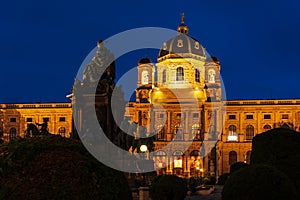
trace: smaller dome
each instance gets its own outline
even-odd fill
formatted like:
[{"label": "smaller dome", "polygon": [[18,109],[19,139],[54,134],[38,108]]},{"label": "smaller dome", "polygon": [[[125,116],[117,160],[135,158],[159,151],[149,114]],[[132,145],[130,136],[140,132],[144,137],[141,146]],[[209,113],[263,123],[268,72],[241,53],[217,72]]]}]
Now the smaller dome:
[{"label": "smaller dome", "polygon": [[138,61],[138,65],[150,63],[152,63],[152,61],[148,58],[143,58]]}]

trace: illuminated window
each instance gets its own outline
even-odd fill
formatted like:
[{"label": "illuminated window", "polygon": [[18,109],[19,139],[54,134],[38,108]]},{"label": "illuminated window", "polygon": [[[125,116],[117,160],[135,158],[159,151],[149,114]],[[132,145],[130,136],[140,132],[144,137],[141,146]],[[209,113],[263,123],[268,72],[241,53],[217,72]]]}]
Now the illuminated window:
[{"label": "illuminated window", "polygon": [[228,137],[228,141],[237,141],[238,139],[238,137],[236,131],[236,126],[234,125],[230,125],[229,128]]},{"label": "illuminated window", "polygon": [[229,165],[235,164],[237,161],[237,153],[234,151],[230,151],[229,154]]},{"label": "illuminated window", "polygon": [[200,73],[198,69],[195,69],[195,80],[196,82],[200,82]]},{"label": "illuminated window", "polygon": [[183,47],[183,41],[180,39],[179,38],[177,45],[179,47]]},{"label": "illuminated window", "polygon": [[143,71],[142,74],[142,78],[141,83],[144,84],[148,84],[149,82],[149,76],[148,71]]},{"label": "illuminated window", "polygon": [[246,140],[252,140],[254,136],[254,127],[252,125],[248,125],[246,128]]},{"label": "illuminated window", "polygon": [[65,137],[66,132],[66,128],[64,127],[60,127],[58,131],[60,133],[58,134],[62,136]]},{"label": "illuminated window", "polygon": [[176,70],[176,81],[183,81],[184,79],[184,69],[182,67],[178,67]]},{"label": "illuminated window", "polygon": [[236,115],[229,115],[228,119],[229,117],[229,120],[235,120],[236,119]]},{"label": "illuminated window", "polygon": [[162,82],[165,83],[166,81],[166,70],[163,70],[162,77]]}]

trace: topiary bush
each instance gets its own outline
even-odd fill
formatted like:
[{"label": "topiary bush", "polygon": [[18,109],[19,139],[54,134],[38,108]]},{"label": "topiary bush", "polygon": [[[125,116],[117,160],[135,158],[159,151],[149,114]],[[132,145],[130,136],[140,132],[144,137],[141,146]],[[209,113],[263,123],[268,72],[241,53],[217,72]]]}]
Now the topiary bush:
[{"label": "topiary bush", "polygon": [[0,146],[0,199],[4,199],[8,200],[13,199],[80,199],[124,199],[128,200],[132,199],[131,192],[126,179],[123,173],[117,171],[107,167],[99,162],[89,154],[80,142],[56,136],[44,136],[33,138],[22,138],[16,139],[8,144],[4,144]]},{"label": "topiary bush", "polygon": [[216,178],[213,176],[206,176],[208,177],[204,177],[203,180],[203,184],[208,185],[215,185],[216,183]]},{"label": "topiary bush", "polygon": [[222,195],[222,200],[256,200],[260,199],[285,200],[297,200],[297,194],[295,188],[293,184],[285,174],[278,170],[272,167],[264,165],[253,165],[246,168],[241,169],[230,175],[230,176],[223,188]]},{"label": "topiary bush", "polygon": [[249,166],[249,164],[242,162],[237,162],[233,164],[230,166],[230,174],[231,174],[239,170],[240,169],[244,168]]},{"label": "topiary bush", "polygon": [[149,189],[150,196],[152,200],[171,200],[169,199],[176,200],[181,200],[185,199],[187,192],[187,187],[186,180],[185,180],[174,175],[162,175],[158,176],[153,180]]},{"label": "topiary bush", "polygon": [[229,177],[229,173],[224,173],[226,174],[222,174],[218,179],[218,180],[217,184],[220,185],[224,185],[228,179]]}]

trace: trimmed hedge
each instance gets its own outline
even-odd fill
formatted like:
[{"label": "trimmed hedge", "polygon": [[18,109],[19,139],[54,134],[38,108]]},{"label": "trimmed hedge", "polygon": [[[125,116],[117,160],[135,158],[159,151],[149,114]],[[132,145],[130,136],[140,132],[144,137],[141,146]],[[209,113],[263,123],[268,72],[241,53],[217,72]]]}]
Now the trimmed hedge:
[{"label": "trimmed hedge", "polygon": [[243,168],[230,175],[230,176],[223,188],[222,195],[222,200],[257,200],[261,199],[265,200],[269,199],[276,200],[293,200],[297,199],[297,195],[296,190],[293,184],[285,174],[278,170],[272,167],[264,165],[252,165],[248,167]]},{"label": "trimmed hedge", "polygon": [[132,199],[131,192],[124,174],[105,166],[99,162],[89,154],[80,142],[74,141],[56,136],[44,136],[33,138],[22,138],[16,139],[8,144],[4,144],[0,146],[0,199],[70,199],[123,199],[128,200]]},{"label": "trimmed hedge", "polygon": [[154,200],[171,200],[169,199],[176,200],[181,200],[185,199],[187,192],[187,185],[186,180],[185,180],[174,175],[160,175],[155,178],[152,182],[149,190],[151,199]]}]

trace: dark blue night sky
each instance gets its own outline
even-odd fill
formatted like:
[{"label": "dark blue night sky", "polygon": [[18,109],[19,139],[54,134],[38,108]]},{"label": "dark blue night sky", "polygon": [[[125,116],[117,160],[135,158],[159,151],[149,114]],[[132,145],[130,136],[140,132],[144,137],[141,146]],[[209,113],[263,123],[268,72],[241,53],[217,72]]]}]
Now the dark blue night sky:
[{"label": "dark blue night sky", "polygon": [[[199,40],[208,52],[218,57],[221,63],[221,71],[226,87],[227,99],[267,99],[300,98],[299,76],[300,72],[300,2],[296,0],[279,1],[275,0],[261,0],[243,1],[237,0],[173,1],[169,0],[163,1],[114,1],[63,1],[53,0],[39,1],[35,0],[19,1],[12,0],[0,3],[0,61],[1,71],[0,86],[1,90],[0,103],[35,102],[49,102],[68,101],[65,96],[70,92],[77,71],[86,55],[96,46],[96,42],[100,39],[104,40],[113,35],[128,29],[151,26],[176,29],[180,22],[180,13],[185,12],[185,21],[190,30],[189,35]],[[147,56],[156,62],[156,55],[145,51],[133,52],[117,60],[117,69],[119,73],[125,72],[127,68],[136,65],[139,58]]]}]

